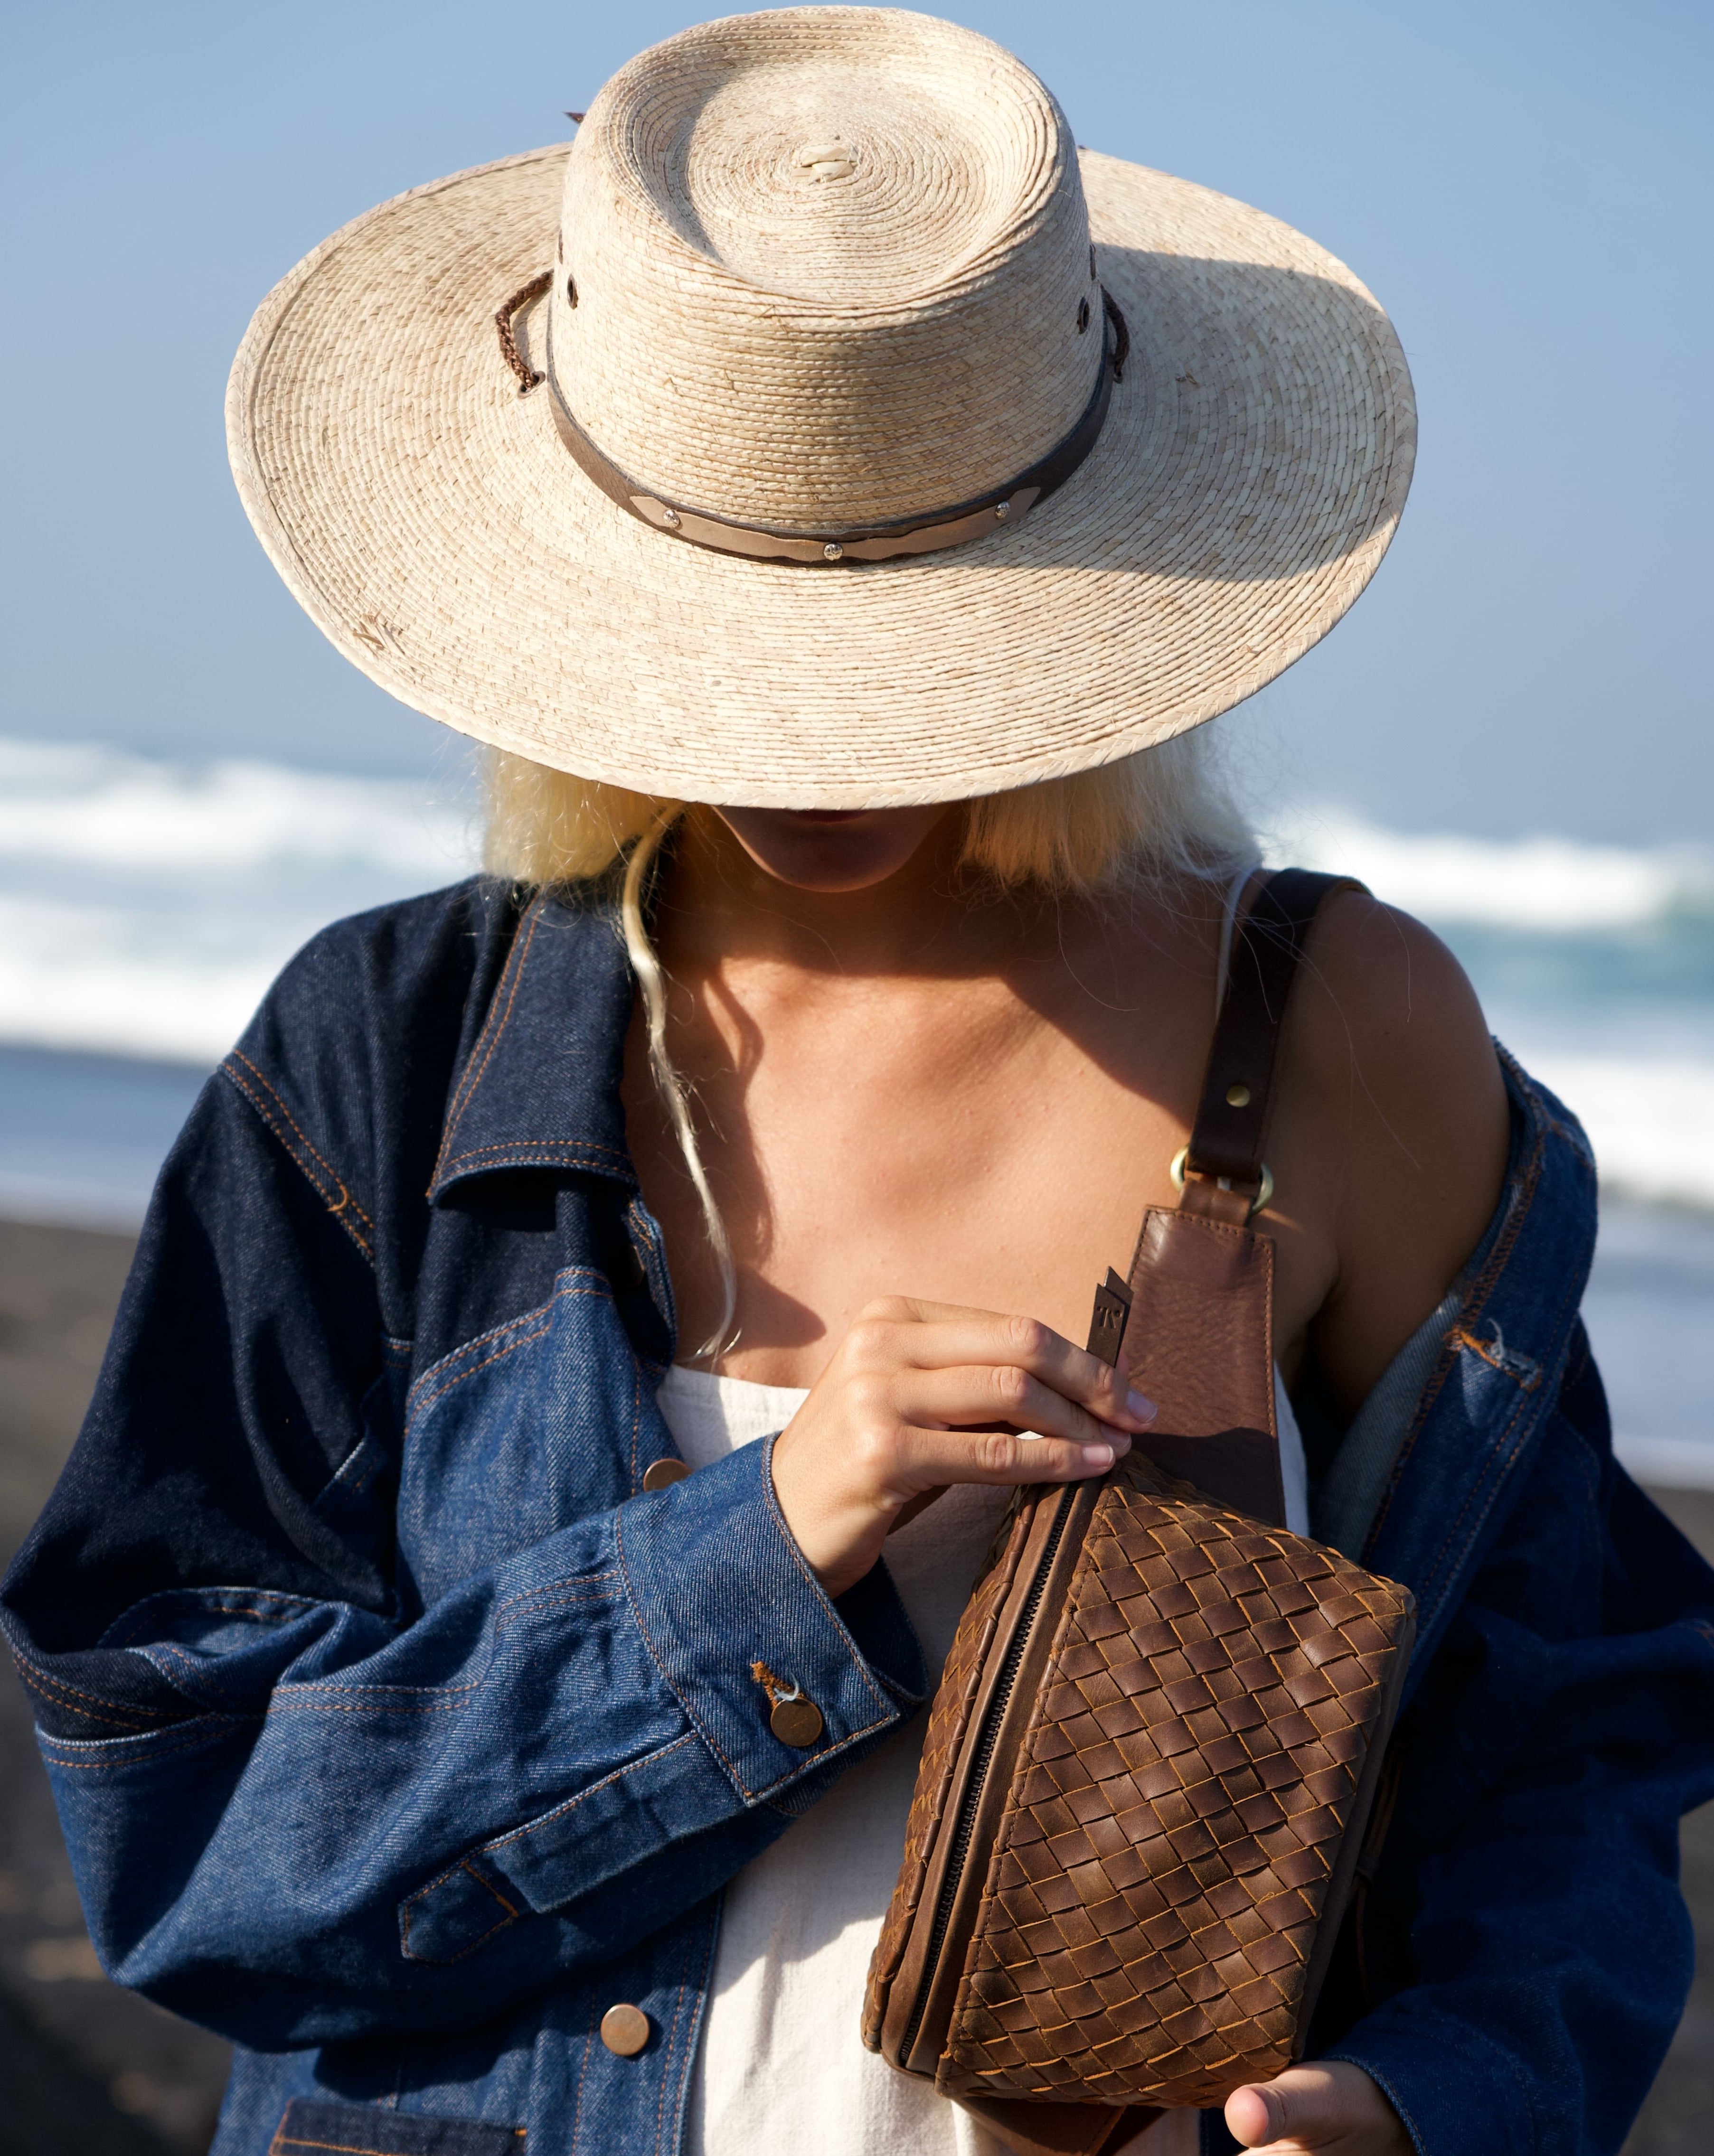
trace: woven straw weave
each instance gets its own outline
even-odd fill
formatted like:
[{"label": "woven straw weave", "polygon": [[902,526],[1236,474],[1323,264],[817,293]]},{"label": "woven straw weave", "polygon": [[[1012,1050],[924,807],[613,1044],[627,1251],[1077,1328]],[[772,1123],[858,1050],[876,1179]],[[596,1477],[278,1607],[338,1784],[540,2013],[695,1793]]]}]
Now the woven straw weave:
[{"label": "woven straw weave", "polygon": [[[1387,318],[1351,273],[1299,233],[1207,189],[1070,146],[1053,100],[1018,63],[972,33],[893,10],[800,9],[728,19],[643,54],[595,101],[580,141],[450,177],[381,206],[323,244],[264,300],[236,360],[228,396],[229,444],[244,504],[290,588],[342,651],[395,696],[471,734],[589,776],[681,798],[780,806],[857,807],[960,798],[1087,767],[1164,740],[1259,689],[1326,632],[1373,573],[1403,508],[1414,444],[1409,377]],[[723,513],[812,531],[821,519],[907,516],[965,500],[1023,469],[1076,418],[1099,361],[1100,309],[1078,331],[1097,270],[1130,324],[1132,354],[1094,449],[1063,487],[1010,526],[951,551],[827,571],[710,552],[641,524],[583,475],[555,432],[546,387],[523,396],[495,340],[495,308],[538,272],[554,271],[552,291],[517,324],[529,366],[545,362],[550,305],[572,403],[593,439],[636,480]]]}]

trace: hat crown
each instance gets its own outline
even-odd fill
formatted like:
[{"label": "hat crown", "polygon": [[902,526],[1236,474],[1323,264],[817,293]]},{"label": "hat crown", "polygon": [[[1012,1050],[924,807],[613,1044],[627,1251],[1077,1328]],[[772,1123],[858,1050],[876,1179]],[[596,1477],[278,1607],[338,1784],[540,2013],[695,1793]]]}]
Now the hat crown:
[{"label": "hat crown", "polygon": [[920,516],[1000,489],[1063,440],[1088,403],[1101,372],[1101,310],[1076,153],[1059,107],[1029,69],[985,38],[929,17],[867,8],[807,8],[730,18],[682,33],[629,63],[595,98],[567,162],[551,324],[555,380],[578,422],[613,464],[661,497],[734,520],[806,532]]}]

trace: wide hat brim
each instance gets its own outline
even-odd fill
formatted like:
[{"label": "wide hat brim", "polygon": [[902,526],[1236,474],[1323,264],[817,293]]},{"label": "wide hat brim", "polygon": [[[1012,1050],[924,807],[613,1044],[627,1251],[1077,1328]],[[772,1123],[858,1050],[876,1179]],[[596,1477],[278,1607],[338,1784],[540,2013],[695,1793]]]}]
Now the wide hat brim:
[{"label": "wide hat brim", "polygon": [[233,367],[226,410],[231,461],[245,509],[287,585],[338,649],[394,697],[468,735],[555,767],[646,793],[724,804],[847,809],[962,798],[1070,773],[1143,750],[1232,708],[1315,644],[1362,591],[1392,538],[1409,483],[1416,431],[1408,369],[1387,316],[1345,265],[1289,226],[1212,191],[1113,157],[1083,151],[1081,166],[1101,278],[1130,325],[1131,352],[1096,446],[1070,480],[1017,526],[942,553],[823,570],[724,555],[651,531],[587,480],[556,433],[546,386],[522,397],[497,343],[495,309],[554,257],[566,146],[556,146],[456,175],[384,203],[329,239],[286,277],[259,308]]}]

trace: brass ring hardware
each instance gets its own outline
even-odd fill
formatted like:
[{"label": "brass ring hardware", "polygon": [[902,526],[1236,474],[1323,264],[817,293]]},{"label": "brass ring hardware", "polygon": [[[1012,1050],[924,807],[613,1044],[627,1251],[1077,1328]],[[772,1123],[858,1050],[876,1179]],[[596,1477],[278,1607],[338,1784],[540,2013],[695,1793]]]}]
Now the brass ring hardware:
[{"label": "brass ring hardware", "polygon": [[[1265,1162],[1261,1164],[1259,1186],[1249,1205],[1248,1218],[1251,1219],[1269,1206],[1274,1192],[1274,1180],[1270,1168]],[[1189,1147],[1186,1144],[1175,1154],[1170,1164],[1169,1175],[1175,1188],[1181,1191],[1185,1186]],[[1217,1178],[1217,1187],[1230,1191],[1233,1187],[1230,1178]]]}]

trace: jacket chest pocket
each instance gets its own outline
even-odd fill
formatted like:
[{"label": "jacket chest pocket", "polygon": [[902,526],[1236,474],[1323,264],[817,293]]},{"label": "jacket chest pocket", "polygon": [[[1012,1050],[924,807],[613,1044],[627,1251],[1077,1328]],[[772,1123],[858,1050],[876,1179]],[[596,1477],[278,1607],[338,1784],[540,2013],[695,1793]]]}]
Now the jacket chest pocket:
[{"label": "jacket chest pocket", "polygon": [[468,1576],[533,1547],[565,1526],[625,1502],[640,1486],[641,1463],[666,1448],[654,1395],[657,1373],[639,1362],[601,1273],[574,1268],[558,1276],[549,1301],[473,1339],[416,1378],[409,1399],[398,1512],[399,1554],[426,1605]]}]

